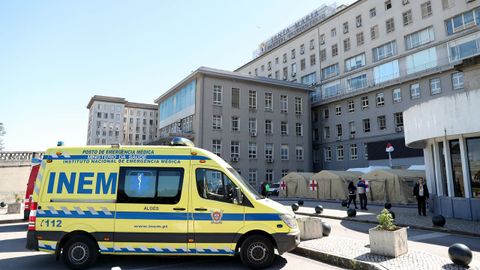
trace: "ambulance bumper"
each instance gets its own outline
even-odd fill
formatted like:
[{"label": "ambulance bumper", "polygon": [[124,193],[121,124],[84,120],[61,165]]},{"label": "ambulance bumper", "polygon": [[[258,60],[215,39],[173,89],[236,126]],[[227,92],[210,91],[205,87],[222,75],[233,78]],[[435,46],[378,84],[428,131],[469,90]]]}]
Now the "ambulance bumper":
[{"label": "ambulance bumper", "polygon": [[38,252],[38,241],[35,236],[35,231],[28,231],[27,233],[27,237],[26,248],[30,250],[37,250]]},{"label": "ambulance bumper", "polygon": [[281,254],[292,250],[296,248],[300,243],[300,233],[301,232],[297,231],[292,233],[286,234],[274,234],[272,235],[275,241],[276,241],[278,253]]}]

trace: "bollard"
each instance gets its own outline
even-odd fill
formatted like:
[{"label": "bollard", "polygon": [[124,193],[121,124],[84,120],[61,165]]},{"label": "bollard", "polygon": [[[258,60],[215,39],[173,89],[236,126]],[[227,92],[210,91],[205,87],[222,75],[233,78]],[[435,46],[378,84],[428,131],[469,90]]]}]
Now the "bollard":
[{"label": "bollard", "polygon": [[468,266],[472,260],[472,251],[465,245],[460,243],[456,243],[456,244],[451,245],[448,250],[448,252],[449,256],[453,263],[468,268]]},{"label": "bollard", "polygon": [[387,210],[392,208],[392,204],[387,202],[386,204],[385,202],[384,208],[387,209]]},{"label": "bollard", "polygon": [[296,203],[295,203],[291,205],[291,207],[294,212],[298,210],[299,209],[299,205]]},{"label": "bollard", "polygon": [[347,203],[348,205],[347,200],[342,200],[341,204],[343,208],[344,207],[347,207]]},{"label": "bollard", "polygon": [[354,209],[349,208],[347,211],[348,218],[349,217],[355,217],[356,215],[356,210]]},{"label": "bollard", "polygon": [[329,236],[329,235],[331,231],[331,227],[328,223],[324,222],[322,222],[323,232],[323,236]]},{"label": "bollard", "polygon": [[436,215],[432,217],[432,222],[434,226],[444,227],[443,226],[445,225],[446,221],[446,219],[441,215]]},{"label": "bollard", "polygon": [[298,200],[298,204],[299,206],[303,206],[304,205],[304,201],[302,200]]},{"label": "bollard", "polygon": [[316,215],[317,214],[321,214],[323,211],[324,210],[322,205],[317,205],[315,208]]}]

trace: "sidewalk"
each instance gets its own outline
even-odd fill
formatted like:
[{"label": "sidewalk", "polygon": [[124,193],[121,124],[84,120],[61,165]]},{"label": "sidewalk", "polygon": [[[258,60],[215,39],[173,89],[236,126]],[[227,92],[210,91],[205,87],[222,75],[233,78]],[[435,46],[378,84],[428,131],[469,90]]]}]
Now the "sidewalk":
[{"label": "sidewalk", "polygon": [[[405,255],[394,258],[371,254],[368,241],[359,240],[330,235],[330,236],[315,240],[303,241],[293,253],[345,268],[351,269],[386,270],[384,269],[399,270],[415,270],[446,269],[450,270],[463,269],[467,269],[452,263],[449,259],[428,253],[427,251],[419,250],[413,250],[409,247],[409,252]],[[475,256],[468,270],[480,270],[480,266]]]},{"label": "sidewalk", "polygon": [[23,212],[22,212],[18,214],[7,214],[7,207],[3,207],[5,208],[0,208],[0,224],[12,223],[23,222],[27,222],[23,220]]},{"label": "sidewalk", "polygon": [[[449,218],[446,219],[446,223],[444,227],[439,227],[433,226],[432,220],[433,214],[427,212],[427,216],[418,216],[416,205],[413,206],[394,206],[390,209],[395,213],[395,222],[398,226],[452,233],[462,234],[467,235],[480,236],[480,222]],[[368,205],[368,211],[357,209],[357,217],[349,218],[346,212],[347,208],[341,206],[341,202],[309,200],[304,200],[304,207],[302,207],[295,213],[335,219],[345,219],[355,221],[378,224],[376,217],[381,211],[384,208],[383,205]],[[297,202],[297,199],[271,198],[285,205],[290,205]],[[314,207],[317,205],[322,205],[324,209],[323,213],[319,215],[315,214]],[[357,201],[357,205],[359,208],[359,204]]]}]

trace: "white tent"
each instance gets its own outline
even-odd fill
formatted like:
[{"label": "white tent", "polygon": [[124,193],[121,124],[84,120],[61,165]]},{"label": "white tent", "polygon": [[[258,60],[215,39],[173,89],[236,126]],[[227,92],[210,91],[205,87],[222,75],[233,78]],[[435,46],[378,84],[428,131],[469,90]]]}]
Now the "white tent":
[{"label": "white tent", "polygon": [[281,181],[284,181],[286,185],[286,190],[279,189],[279,197],[307,197],[306,193],[308,189],[308,182],[312,177],[314,173],[295,172],[291,172],[283,177]]},{"label": "white tent", "polygon": [[354,168],[350,168],[346,171],[351,172],[360,172],[364,174],[365,174],[378,169],[390,169],[390,167],[386,166],[368,166],[370,167]]}]

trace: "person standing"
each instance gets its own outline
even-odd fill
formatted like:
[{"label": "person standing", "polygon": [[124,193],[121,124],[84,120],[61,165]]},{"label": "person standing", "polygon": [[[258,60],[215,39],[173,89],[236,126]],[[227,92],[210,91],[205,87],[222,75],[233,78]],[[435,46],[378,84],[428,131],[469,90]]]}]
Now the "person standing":
[{"label": "person standing", "polygon": [[265,197],[268,197],[270,194],[270,186],[268,182],[265,184],[265,193],[266,193]]},{"label": "person standing", "polygon": [[350,181],[349,185],[348,186],[348,195],[349,199],[347,205],[347,207],[348,209],[352,201],[355,207],[355,209],[358,209],[356,203],[356,197],[357,189],[353,182],[354,181]]},{"label": "person standing", "polygon": [[367,186],[365,180],[362,179],[362,177],[358,177],[359,180],[357,184],[357,191],[359,196],[360,204],[362,210],[368,210],[367,207],[367,193],[366,195],[367,190]]},{"label": "person standing", "polygon": [[420,177],[414,187],[413,191],[413,195],[416,197],[417,201],[418,211],[418,215],[421,215],[426,216],[426,201],[429,197],[429,193],[428,188],[424,181],[425,180],[421,177]]}]

